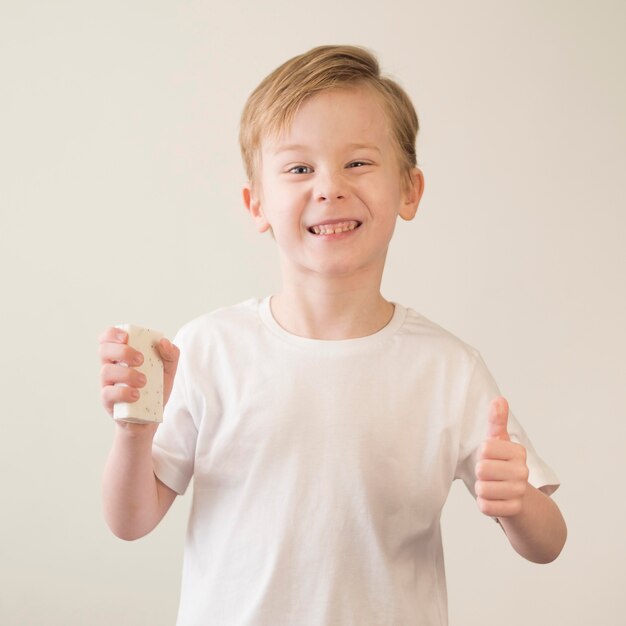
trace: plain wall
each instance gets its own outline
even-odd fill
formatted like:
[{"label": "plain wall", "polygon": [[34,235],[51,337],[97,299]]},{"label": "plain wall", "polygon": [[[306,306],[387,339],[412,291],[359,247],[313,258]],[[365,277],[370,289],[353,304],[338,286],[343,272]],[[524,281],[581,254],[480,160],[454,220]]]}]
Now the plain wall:
[{"label": "plain wall", "polygon": [[626,608],[623,568],[626,551],[625,464],[626,232],[624,174],[626,170],[625,3],[617,1],[381,1],[300,3],[291,1],[10,2],[0,1],[0,133],[1,413],[0,624],[35,626],[172,625],[176,615],[188,497],[179,498],[161,526],[143,540],[127,544],[110,534],[101,515],[100,481],[114,426],[100,405],[97,338],[106,325],[127,321],[159,328],[172,336],[183,323],[204,312],[278,290],[278,266],[272,238],[257,234],[241,203],[243,176],[237,141],[239,115],[247,95],[268,72],[290,57],[322,43],[359,43],[377,52],[383,68],[402,83],[415,102],[421,125],[417,154],[426,179],[426,191],[416,220],[398,225],[383,283],[383,294],[428,316],[480,350],[514,411],[563,484],[555,497],[569,525],[569,541],[559,560],[547,566],[531,565],[515,554],[496,525],[480,513],[463,486],[454,485],[443,516],[451,626],[623,625]]}]

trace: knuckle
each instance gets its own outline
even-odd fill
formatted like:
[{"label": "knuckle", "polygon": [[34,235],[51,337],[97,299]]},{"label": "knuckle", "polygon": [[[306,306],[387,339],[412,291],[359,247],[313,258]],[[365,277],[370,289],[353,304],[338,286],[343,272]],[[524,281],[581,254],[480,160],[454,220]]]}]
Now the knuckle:
[{"label": "knuckle", "polygon": [[109,326],[102,332],[99,338],[99,343],[106,343],[119,341],[118,336],[120,331],[117,327]]},{"label": "knuckle", "polygon": [[105,409],[110,413],[112,412],[112,400],[111,400],[108,388],[103,388],[100,395],[101,397],[101,402]]},{"label": "knuckle", "polygon": [[105,342],[103,342],[99,344],[98,349],[98,355],[101,361],[105,361],[110,360],[110,351],[109,344]]},{"label": "knuckle", "polygon": [[106,364],[103,364],[100,370],[100,378],[101,382],[103,385],[107,385],[110,378],[110,365],[105,363]]},{"label": "knuckle", "polygon": [[481,480],[487,480],[491,477],[490,466],[491,468],[490,461],[484,460],[478,462],[476,466],[476,477]]},{"label": "knuckle", "polygon": [[483,514],[487,515],[491,515],[492,513],[492,507],[491,503],[483,498],[479,498],[477,501],[479,509]]},{"label": "knuckle", "polygon": [[523,482],[527,482],[529,475],[529,471],[528,466],[524,465],[519,468],[517,475],[519,480]]},{"label": "knuckle", "polygon": [[511,457],[516,459],[525,462],[527,453],[525,447],[519,444],[513,444]]},{"label": "knuckle", "polygon": [[484,462],[482,461],[478,461],[475,467],[475,472],[476,476],[480,481],[484,476]]},{"label": "knuckle", "polygon": [[491,442],[487,441],[484,441],[480,446],[479,450],[479,454],[480,458],[488,458],[490,454],[491,450]]},{"label": "knuckle", "polygon": [[526,486],[525,484],[520,482],[516,482],[513,487],[513,494],[518,498],[522,498],[526,490]]}]

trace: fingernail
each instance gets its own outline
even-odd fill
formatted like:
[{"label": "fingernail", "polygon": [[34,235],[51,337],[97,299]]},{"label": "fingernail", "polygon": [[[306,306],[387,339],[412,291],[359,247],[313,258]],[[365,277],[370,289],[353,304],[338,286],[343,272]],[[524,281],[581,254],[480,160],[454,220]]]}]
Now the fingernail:
[{"label": "fingernail", "polygon": [[139,391],[135,389],[134,388],[131,392],[131,397],[134,399],[138,399],[139,397]]},{"label": "fingernail", "polygon": [[138,378],[139,383],[143,385],[147,382],[146,376],[142,374],[140,374]]}]

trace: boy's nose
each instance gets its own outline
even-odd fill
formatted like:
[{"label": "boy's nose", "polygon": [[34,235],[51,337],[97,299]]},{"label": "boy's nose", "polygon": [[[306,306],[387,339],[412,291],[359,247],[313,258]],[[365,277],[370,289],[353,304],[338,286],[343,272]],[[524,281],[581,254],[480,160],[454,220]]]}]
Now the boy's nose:
[{"label": "boy's nose", "polygon": [[330,192],[332,193],[322,193],[318,194],[317,199],[321,201],[328,201],[334,199],[343,199],[344,195],[338,192],[336,193]]},{"label": "boy's nose", "polygon": [[330,173],[319,178],[316,185],[315,196],[317,200],[322,202],[343,199],[347,196],[347,191],[345,188],[345,183],[343,183],[340,175],[334,175]]}]

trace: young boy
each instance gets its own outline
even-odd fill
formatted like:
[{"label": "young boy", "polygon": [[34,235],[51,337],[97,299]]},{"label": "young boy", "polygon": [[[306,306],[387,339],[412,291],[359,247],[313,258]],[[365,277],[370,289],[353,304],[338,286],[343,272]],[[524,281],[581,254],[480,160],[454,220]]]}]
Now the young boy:
[{"label": "young boy", "polygon": [[[462,478],[483,513],[498,520],[515,550],[531,561],[549,562],[559,554],[567,535],[561,513],[548,495],[559,485],[551,470],[538,457],[476,351],[411,309],[386,301],[379,292],[385,259],[397,217],[413,219],[425,185],[414,155],[418,121],[410,99],[396,83],[380,75],[376,60],[366,50],[348,46],[324,46],[292,59],[270,74],[250,96],[242,117],[240,141],[249,182],[243,190],[244,203],[260,232],[271,230],[280,254],[282,290],[271,298],[255,299],[202,316],[180,329],[174,344],[161,340],[166,410],[161,427],[115,422],[115,436],[104,479],[104,514],[115,535],[135,540],[153,529],[194,477],[193,496],[185,552],[178,625],[262,626],[441,626],[447,624],[447,604],[439,517],[453,479]],[[110,413],[114,402],[135,400],[144,384],[135,368],[142,356],[126,345],[127,335],[111,327],[101,336],[103,403]]]}]

